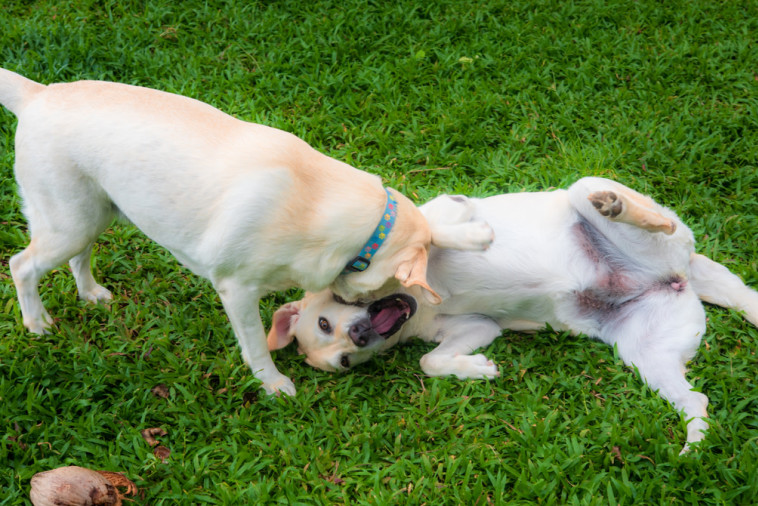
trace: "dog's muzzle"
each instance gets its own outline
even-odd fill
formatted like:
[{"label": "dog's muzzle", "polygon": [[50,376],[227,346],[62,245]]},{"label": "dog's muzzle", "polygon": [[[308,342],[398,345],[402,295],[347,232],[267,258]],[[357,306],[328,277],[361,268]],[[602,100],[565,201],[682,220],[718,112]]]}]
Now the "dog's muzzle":
[{"label": "dog's muzzle", "polygon": [[371,303],[367,309],[368,315],[352,325],[349,329],[349,335],[355,346],[366,347],[384,340],[398,332],[403,325],[416,313],[417,303],[413,297],[403,294],[394,294]]}]

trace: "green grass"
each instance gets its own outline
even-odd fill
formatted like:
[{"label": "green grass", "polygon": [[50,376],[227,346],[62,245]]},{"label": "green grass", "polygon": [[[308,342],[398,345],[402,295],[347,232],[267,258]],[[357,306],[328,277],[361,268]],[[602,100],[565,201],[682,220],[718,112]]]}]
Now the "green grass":
[{"label": "green grass", "polygon": [[[58,327],[52,336],[38,337],[23,331],[7,260],[28,241],[12,174],[15,117],[0,111],[0,335],[0,504],[25,504],[33,473],[68,464],[123,472],[139,485],[145,504],[343,503],[348,504],[495,504],[508,503],[585,504],[749,504],[758,502],[758,387],[756,383],[756,330],[735,313],[708,307],[708,331],[688,377],[710,398],[711,430],[696,451],[679,458],[685,422],[604,345],[550,331],[531,336],[508,332],[485,352],[502,366],[502,378],[488,382],[423,377],[417,361],[430,345],[415,342],[341,376],[311,370],[292,349],[274,354],[280,370],[292,377],[299,390],[295,398],[266,398],[243,362],[219,301],[208,283],[195,277],[133,228],[116,226],[103,237],[96,253],[96,273],[117,296],[109,307],[92,307],[78,301],[67,267],[43,279],[42,296]],[[585,175],[608,176],[648,194],[677,211],[697,234],[699,251],[717,259],[757,288],[758,114],[758,3],[706,1],[462,1],[328,2],[74,1],[6,1],[0,17],[0,64],[43,82],[104,78],[173,91],[206,101],[238,117],[291,131],[330,155],[374,173],[420,203],[441,193],[489,194],[563,187]],[[159,425],[169,433],[159,440],[172,452],[166,464],[157,459],[138,431]],[[267,324],[274,307],[299,295],[293,291],[266,298],[260,306]],[[169,386],[168,400],[150,393],[158,383]]]}]

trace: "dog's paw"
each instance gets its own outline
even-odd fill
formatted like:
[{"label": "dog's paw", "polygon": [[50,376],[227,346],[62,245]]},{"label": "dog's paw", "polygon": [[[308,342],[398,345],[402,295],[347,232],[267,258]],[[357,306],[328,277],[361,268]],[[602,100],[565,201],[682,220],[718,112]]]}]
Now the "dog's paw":
[{"label": "dog's paw", "polygon": [[[683,455],[687,453],[692,449],[692,445],[701,441],[705,438],[709,425],[705,418],[697,417],[693,417],[687,424],[687,435],[686,442],[679,455]],[[697,410],[704,413],[708,402],[707,396],[698,392],[688,392],[695,395],[688,396],[689,402],[698,406]]]},{"label": "dog's paw", "polygon": [[461,379],[489,379],[498,377],[500,375],[497,365],[482,354],[474,355],[459,355],[452,357],[456,367],[454,374]]},{"label": "dog's paw", "polygon": [[601,215],[611,218],[617,217],[623,210],[623,205],[621,201],[613,191],[599,191],[593,193],[588,196],[588,199]]},{"label": "dog's paw", "polygon": [[432,352],[423,356],[420,361],[420,365],[425,374],[432,376],[448,376],[452,375],[462,379],[486,379],[498,377],[500,375],[497,365],[495,364],[482,354],[472,355],[461,355],[459,354],[451,355]]},{"label": "dog's paw", "polygon": [[619,221],[653,232],[662,232],[668,235],[674,234],[677,227],[675,221],[662,215],[658,212],[629,198],[622,193],[618,193],[611,191],[597,191],[587,197],[595,209],[603,216],[615,221]]},{"label": "dog's paw", "polygon": [[488,249],[494,241],[495,237],[493,229],[487,222],[481,221],[474,221],[466,224],[464,231],[464,240],[470,250],[479,251],[483,251]]},{"label": "dog's paw", "polygon": [[659,230],[667,235],[672,235],[676,232],[677,226],[675,221],[669,219],[667,222],[661,225]]},{"label": "dog's paw", "polygon": [[44,309],[38,319],[24,319],[23,323],[29,332],[40,335],[46,335],[51,333],[53,321],[49,314]]},{"label": "dog's paw", "polygon": [[293,382],[286,376],[280,374],[280,377],[273,381],[263,383],[262,387],[268,395],[280,395],[282,394],[292,396],[296,395],[296,389]]},{"label": "dog's paw", "polygon": [[112,293],[107,289],[101,285],[97,285],[92,289],[85,293],[80,293],[80,298],[88,302],[95,303],[103,303],[111,301],[113,297]]}]

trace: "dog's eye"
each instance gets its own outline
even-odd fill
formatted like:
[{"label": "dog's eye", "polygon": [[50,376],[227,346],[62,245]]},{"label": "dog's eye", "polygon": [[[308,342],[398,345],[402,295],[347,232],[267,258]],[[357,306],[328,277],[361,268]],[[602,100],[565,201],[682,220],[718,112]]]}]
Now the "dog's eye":
[{"label": "dog's eye", "polygon": [[318,322],[320,330],[326,333],[331,333],[332,331],[331,325],[329,323],[325,318],[321,317],[320,317]]},{"label": "dog's eye", "polygon": [[343,355],[341,358],[341,359],[340,363],[343,368],[347,369],[350,367],[350,363],[349,356],[347,355]]}]

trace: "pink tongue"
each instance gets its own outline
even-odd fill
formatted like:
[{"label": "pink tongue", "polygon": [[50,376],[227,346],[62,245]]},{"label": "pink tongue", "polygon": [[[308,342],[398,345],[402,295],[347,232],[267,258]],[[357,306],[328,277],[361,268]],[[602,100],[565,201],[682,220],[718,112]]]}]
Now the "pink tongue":
[{"label": "pink tongue", "polygon": [[373,317],[371,321],[373,328],[377,333],[382,334],[390,330],[395,323],[399,319],[400,311],[394,307],[389,307],[384,309],[383,309]]}]

